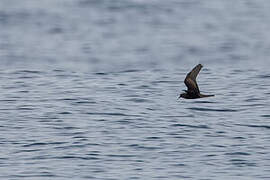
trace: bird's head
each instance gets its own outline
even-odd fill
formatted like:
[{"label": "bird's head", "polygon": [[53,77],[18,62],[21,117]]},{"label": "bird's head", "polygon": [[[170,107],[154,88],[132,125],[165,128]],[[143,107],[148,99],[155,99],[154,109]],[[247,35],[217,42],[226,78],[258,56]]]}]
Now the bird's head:
[{"label": "bird's head", "polygon": [[181,93],[178,98],[178,99],[183,98],[185,98],[187,94],[188,93]]}]

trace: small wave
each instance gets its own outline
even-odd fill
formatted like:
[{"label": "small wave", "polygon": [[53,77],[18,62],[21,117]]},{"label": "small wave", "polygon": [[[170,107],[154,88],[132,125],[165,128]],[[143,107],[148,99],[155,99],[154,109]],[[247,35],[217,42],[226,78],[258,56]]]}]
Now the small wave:
[{"label": "small wave", "polygon": [[94,104],[98,103],[94,101],[90,101],[84,100],[86,101],[77,101],[74,103],[79,104]]},{"label": "small wave", "polygon": [[38,146],[53,145],[58,145],[65,144],[65,142],[53,142],[47,143],[39,142],[35,142],[37,143],[32,143],[23,145],[23,147],[27,147]]},{"label": "small wave", "polygon": [[149,137],[146,137],[147,140],[154,140],[161,139],[161,137],[153,136]]},{"label": "small wave", "polygon": [[71,98],[61,98],[59,99],[55,99],[58,101],[74,101],[79,99]]},{"label": "small wave", "polygon": [[166,83],[173,84],[177,84],[180,82],[178,81],[171,81],[167,80],[169,81],[164,80],[160,80],[158,81],[153,81],[150,83],[154,85],[159,84],[164,84],[162,83],[168,84]]},{"label": "small wave", "polygon": [[245,124],[235,124],[239,126],[243,126],[255,128],[263,128],[270,129],[270,126],[268,125],[259,125]]},{"label": "small wave", "polygon": [[258,78],[264,78],[262,79],[269,78],[270,78],[270,74],[266,74],[268,75],[258,75]]},{"label": "small wave", "polygon": [[251,102],[263,100],[264,99],[258,98],[251,98],[244,100],[247,102]]},{"label": "small wave", "polygon": [[231,161],[230,159],[231,163],[235,165],[240,167],[245,166],[256,166],[256,164],[254,163],[252,163],[242,159],[231,159]]},{"label": "small wave", "polygon": [[36,78],[38,76],[30,76],[24,75],[18,78],[19,79],[27,79]]},{"label": "small wave", "polygon": [[118,72],[120,73],[129,73],[136,72],[140,72],[142,70],[134,69],[130,69],[122,71]]},{"label": "small wave", "polygon": [[24,178],[22,179],[29,179],[30,178],[31,179],[33,177],[50,177],[50,178],[54,177],[58,177],[59,176],[52,174],[47,173],[49,172],[44,172],[47,174],[39,174],[38,176],[36,175],[32,175],[29,173],[25,175],[14,175],[8,176],[12,179],[14,178],[17,179],[19,178],[20,179]]},{"label": "small wave", "polygon": [[58,156],[53,158],[58,159],[74,159],[89,160],[97,160],[100,158],[96,157],[89,157],[77,156],[67,155],[65,156]]},{"label": "small wave", "polygon": [[123,158],[137,157],[135,156],[137,155],[129,154],[110,154],[106,156],[110,157]]},{"label": "small wave", "polygon": [[[53,129],[67,130],[76,130],[80,128],[76,127],[70,126],[67,126],[63,127],[53,127]],[[71,133],[69,134],[73,134],[75,133]]]},{"label": "small wave", "polygon": [[73,113],[66,111],[64,111],[57,114],[67,115],[65,114],[71,114]]},{"label": "small wave", "polygon": [[36,110],[34,109],[36,108],[24,107],[21,107],[17,108],[17,110],[28,111]]},{"label": "small wave", "polygon": [[248,107],[254,107],[263,106],[264,108],[265,104],[257,103],[253,104],[245,104],[241,106]]},{"label": "small wave", "polygon": [[169,115],[159,116],[162,118],[173,118],[186,117],[194,117],[194,115],[190,115],[192,114],[188,115]]},{"label": "small wave", "polygon": [[92,115],[98,115],[113,116],[129,116],[136,117],[140,117],[140,115],[135,115],[120,113],[98,113],[94,112],[94,113],[89,112],[85,114]]},{"label": "small wave", "polygon": [[95,73],[95,75],[108,75],[108,73],[98,72],[99,73]]},{"label": "small wave", "polygon": [[16,99],[0,99],[0,102],[15,102],[19,100]]},{"label": "small wave", "polygon": [[130,99],[125,100],[128,101],[139,103],[150,102],[153,102],[151,101],[146,99],[140,98],[132,98]]},{"label": "small wave", "polygon": [[178,124],[173,124],[170,126],[177,127],[183,127],[196,128],[207,129],[211,129],[209,126],[205,125],[194,125],[182,124],[176,123]]},{"label": "small wave", "polygon": [[196,103],[204,103],[202,104],[207,103],[205,104],[211,103],[215,103],[217,102],[209,101],[196,101]]},{"label": "small wave", "polygon": [[14,74],[41,74],[42,72],[41,71],[29,70],[17,70],[19,71],[15,71]]},{"label": "small wave", "polygon": [[49,145],[46,143],[33,143],[29,144],[23,145],[23,147],[29,147],[36,146],[40,146]]},{"label": "small wave", "polygon": [[64,70],[60,69],[54,69],[53,72],[66,72]]},{"label": "small wave", "polygon": [[239,156],[240,155],[244,156],[251,155],[250,153],[242,152],[233,152],[231,153],[225,153],[225,155]]},{"label": "small wave", "polygon": [[217,109],[203,108],[186,108],[189,109],[199,111],[209,111],[224,112],[237,112],[237,110],[231,109]]},{"label": "small wave", "polygon": [[245,137],[237,136],[235,137],[232,138],[234,139],[245,139]]},{"label": "small wave", "polygon": [[153,88],[147,85],[141,85],[135,88],[138,89],[151,89]]},{"label": "small wave", "polygon": [[171,165],[177,167],[181,167],[188,166],[186,164],[182,163],[176,163],[178,164],[173,164]]},{"label": "small wave", "polygon": [[261,115],[261,117],[270,117],[270,115]]}]

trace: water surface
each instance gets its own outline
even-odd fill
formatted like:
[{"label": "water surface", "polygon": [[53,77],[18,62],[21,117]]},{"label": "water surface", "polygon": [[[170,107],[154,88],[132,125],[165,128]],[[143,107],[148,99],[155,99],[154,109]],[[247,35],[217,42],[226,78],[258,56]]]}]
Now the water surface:
[{"label": "water surface", "polygon": [[[3,0],[0,4],[0,102],[0,179],[98,179],[103,180],[136,179],[270,179],[269,163],[270,119],[270,103],[269,38],[269,2],[233,1],[167,1],[153,0],[145,2],[138,0],[95,1],[91,0],[27,1],[27,3],[17,0],[11,1]],[[198,77],[198,82],[202,92],[217,95],[214,97],[195,100],[177,100],[179,93],[186,88],[183,81],[187,72],[198,63],[202,63],[204,67]]]}]

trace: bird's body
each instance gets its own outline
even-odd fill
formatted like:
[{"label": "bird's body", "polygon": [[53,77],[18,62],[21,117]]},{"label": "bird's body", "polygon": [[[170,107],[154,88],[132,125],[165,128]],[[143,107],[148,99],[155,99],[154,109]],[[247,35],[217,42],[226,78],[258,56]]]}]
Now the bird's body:
[{"label": "bird's body", "polygon": [[180,94],[179,98],[181,97],[187,99],[192,99],[208,97],[215,96],[213,95],[207,95],[201,94],[198,86],[196,80],[196,78],[198,74],[203,66],[200,64],[199,64],[191,70],[187,75],[184,81],[184,82],[188,89],[184,91],[186,92],[181,94]]}]

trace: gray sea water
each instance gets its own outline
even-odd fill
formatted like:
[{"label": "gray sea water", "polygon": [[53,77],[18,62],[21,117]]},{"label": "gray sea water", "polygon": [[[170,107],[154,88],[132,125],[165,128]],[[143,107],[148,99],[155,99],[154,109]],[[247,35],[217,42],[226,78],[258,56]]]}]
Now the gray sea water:
[{"label": "gray sea water", "polygon": [[[1,0],[0,5],[0,179],[25,179],[29,180],[50,179],[95,179],[99,180],[164,179],[176,180],[183,179],[218,180],[229,179],[270,179],[270,42],[270,1],[235,0],[165,0],[16,0]],[[187,73],[198,63],[205,65],[197,79],[202,92],[217,95],[214,97],[196,100],[177,100],[179,93],[186,88],[183,81]]]}]

